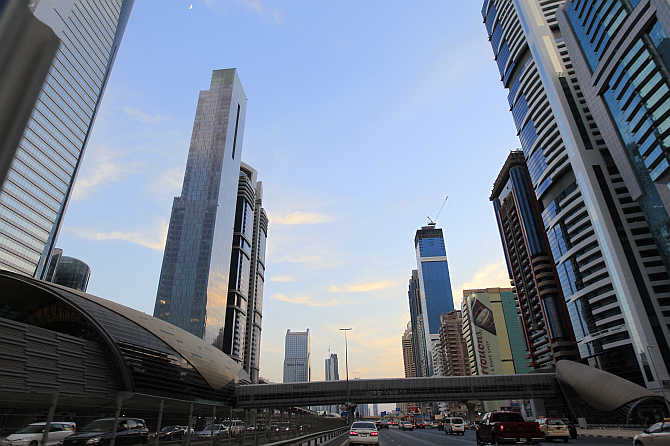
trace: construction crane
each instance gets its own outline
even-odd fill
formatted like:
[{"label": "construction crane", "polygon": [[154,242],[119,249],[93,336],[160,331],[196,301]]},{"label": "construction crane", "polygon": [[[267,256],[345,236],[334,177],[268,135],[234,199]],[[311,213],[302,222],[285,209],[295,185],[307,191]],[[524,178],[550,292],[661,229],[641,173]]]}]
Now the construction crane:
[{"label": "construction crane", "polygon": [[428,226],[433,226],[433,227],[437,225],[437,221],[440,215],[446,204],[449,197],[446,195],[438,211],[435,215],[435,217],[433,220],[429,215],[427,218],[428,222]]}]

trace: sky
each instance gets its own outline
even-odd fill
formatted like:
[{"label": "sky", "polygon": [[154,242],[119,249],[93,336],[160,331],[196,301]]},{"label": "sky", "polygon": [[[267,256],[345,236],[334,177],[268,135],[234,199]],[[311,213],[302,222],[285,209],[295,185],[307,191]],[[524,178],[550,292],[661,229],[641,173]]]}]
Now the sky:
[{"label": "sky", "polygon": [[137,0],[99,110],[58,241],[65,254],[84,260],[92,269],[88,292],[152,314],[172,201],[180,193],[199,90],[208,89],[212,69],[237,68],[248,99],[242,159],[256,168],[264,185],[264,205],[270,219],[266,265],[261,353],[261,376],[281,382],[285,331],[311,329],[312,379],[324,379],[324,361],[330,349],[340,356],[340,375],[344,377],[344,338],[338,328],[352,327],[348,351],[351,378],[404,377],[401,338],[409,318],[407,288],[411,270],[416,268],[413,234],[450,196],[437,224],[444,228],[456,307],[464,289],[510,285],[489,194],[493,183],[509,151],[519,146],[513,122],[481,17],[481,2],[422,0],[411,1],[351,0],[328,2],[301,0]]}]

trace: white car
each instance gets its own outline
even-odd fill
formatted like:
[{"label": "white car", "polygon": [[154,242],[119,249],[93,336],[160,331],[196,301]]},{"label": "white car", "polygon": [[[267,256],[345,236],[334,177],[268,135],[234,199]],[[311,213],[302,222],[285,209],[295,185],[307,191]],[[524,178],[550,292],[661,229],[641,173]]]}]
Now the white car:
[{"label": "white car", "polygon": [[222,424],[208,424],[201,430],[196,433],[197,438],[207,438],[223,436],[228,434],[228,427]]},{"label": "white car", "polygon": [[560,439],[565,442],[569,442],[570,434],[568,426],[559,418],[541,418],[537,420],[539,425],[540,429],[545,435],[545,439],[549,440]]},{"label": "white car", "polygon": [[445,433],[449,435],[453,434],[458,435],[464,435],[465,429],[465,424],[463,418],[459,417],[446,417],[444,420],[444,429]]},{"label": "white car", "polygon": [[364,444],[379,444],[379,433],[374,422],[365,422],[359,421],[352,424],[349,434],[349,445]]},{"label": "white car", "polygon": [[[37,446],[41,444],[46,422],[31,424],[10,435],[0,442],[4,446]],[[76,429],[76,424],[71,422],[52,422],[50,426],[47,445],[55,445],[74,433]]]},{"label": "white car", "polygon": [[663,422],[659,422],[651,426],[633,438],[633,445],[638,446],[644,446],[657,445],[661,446],[670,445],[670,420],[666,419],[667,421]]}]

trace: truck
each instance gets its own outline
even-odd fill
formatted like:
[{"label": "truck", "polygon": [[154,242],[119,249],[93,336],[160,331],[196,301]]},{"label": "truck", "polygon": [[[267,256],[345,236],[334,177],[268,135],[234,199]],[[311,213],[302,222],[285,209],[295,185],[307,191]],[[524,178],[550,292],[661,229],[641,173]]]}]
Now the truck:
[{"label": "truck", "polygon": [[416,428],[419,429],[426,429],[426,425],[423,414],[414,414],[413,418],[414,418],[413,422]]},{"label": "truck", "polygon": [[544,435],[537,422],[525,421],[521,414],[517,412],[501,411],[494,411],[486,414],[477,425],[476,430],[476,445],[483,445],[491,443],[496,445],[521,443],[536,444],[544,439]]}]

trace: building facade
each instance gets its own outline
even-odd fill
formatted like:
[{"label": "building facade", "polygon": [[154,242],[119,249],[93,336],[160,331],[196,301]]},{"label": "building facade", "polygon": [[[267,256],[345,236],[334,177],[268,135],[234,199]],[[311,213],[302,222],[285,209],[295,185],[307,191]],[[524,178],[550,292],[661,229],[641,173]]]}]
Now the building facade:
[{"label": "building facade", "polygon": [[[670,315],[670,288],[667,283],[670,260],[670,163],[670,117],[667,110],[670,105],[670,38],[670,3],[660,0],[618,0],[607,4],[597,1],[568,1],[557,13],[558,21],[572,60],[586,103],[592,112],[611,155],[633,200],[624,221],[631,224],[630,236],[620,237],[628,264],[646,267],[632,272],[642,305],[631,312],[630,319],[640,328],[630,337],[640,337],[639,342],[632,342],[638,354],[648,386],[658,388],[670,364],[667,329]],[[635,214],[644,214],[646,226]]]},{"label": "building facade", "polygon": [[411,322],[409,322],[405,331],[402,337],[402,343],[403,359],[405,376],[406,378],[413,377],[417,377],[417,371],[414,352],[413,349],[413,333],[412,329]]},{"label": "building facade", "polygon": [[465,376],[470,375],[470,370],[467,358],[467,350],[462,330],[463,326],[462,310],[455,310],[441,316],[441,321],[439,333],[443,365],[443,371],[445,376]]},{"label": "building facade", "polygon": [[303,332],[294,332],[289,329],[286,334],[285,341],[285,353],[283,379],[283,383],[306,382],[311,381],[311,366],[309,329]]},{"label": "building facade", "polygon": [[493,204],[509,275],[518,300],[524,336],[523,344],[528,347],[531,368],[537,369],[554,367],[557,361],[563,359],[575,360],[579,358],[572,327],[547,237],[545,232],[539,205],[536,199],[531,180],[522,151],[512,151],[508,157],[494,184],[490,199]]},{"label": "building facade", "polygon": [[[516,314],[510,315],[510,305],[514,308],[515,296],[512,288],[488,288],[486,289],[464,290],[462,304],[463,330],[470,370],[470,375],[508,375],[528,372],[527,353],[524,348],[523,336],[519,323],[514,323],[513,319],[519,320]],[[520,342],[522,347],[511,345]]]},{"label": "building facade", "polygon": [[0,190],[0,268],[42,278],[50,255],[54,247],[63,217],[101,99],[131,11],[133,0],[113,0],[106,2],[91,2],[83,0],[38,0],[31,3],[35,17],[50,27],[61,41],[17,148],[5,181]]},{"label": "building facade", "polygon": [[423,227],[416,232],[414,241],[417,261],[418,291],[421,312],[423,316],[423,330],[428,361],[427,376],[433,376],[440,365],[433,361],[440,356],[434,354],[439,351],[439,337],[440,315],[453,310],[454,306],[446,252],[446,248],[442,228],[436,228],[435,224],[431,223],[427,226]]},{"label": "building facade", "polygon": [[84,292],[86,292],[91,272],[89,266],[81,260],[75,258],[62,255],[62,249],[55,248],[50,259],[45,278],[44,280],[50,282]]},{"label": "building facade", "polygon": [[[229,283],[229,277],[234,228],[246,105],[247,100],[235,68],[213,71],[209,90],[200,92],[181,195],[174,199],[153,315],[186,330],[223,350]],[[248,286],[248,275],[245,282]]]},{"label": "building facade", "polygon": [[409,282],[408,294],[410,314],[411,318],[412,353],[414,357],[415,372],[417,377],[429,376],[428,371],[428,361],[426,341],[424,327],[424,315],[422,309],[418,271],[413,269],[411,275]]},{"label": "building facade", "polygon": [[339,381],[339,370],[338,357],[336,353],[331,353],[329,357],[325,359],[325,381]]},{"label": "building facade", "polygon": [[241,163],[238,184],[238,190],[230,265],[228,298],[223,343],[223,351],[242,364],[245,369],[249,372],[253,382],[257,382],[259,373],[260,339],[262,324],[262,306],[265,264],[265,249],[267,237],[268,220],[262,205],[262,184],[257,181],[257,171],[245,163]]},{"label": "building facade", "polygon": [[[485,0],[482,14],[503,84],[509,90],[508,99],[544,224],[581,357],[590,364],[640,384],[650,385],[649,347],[656,347],[650,320],[646,312],[654,295],[653,288],[670,286],[663,263],[654,266],[646,260],[659,254],[655,241],[638,233],[650,230],[648,221],[624,181],[625,171],[619,170],[586,101],[555,14],[564,1]],[[663,379],[667,379],[667,367],[663,360],[655,365]],[[667,326],[662,324],[661,331],[667,334]]]}]

